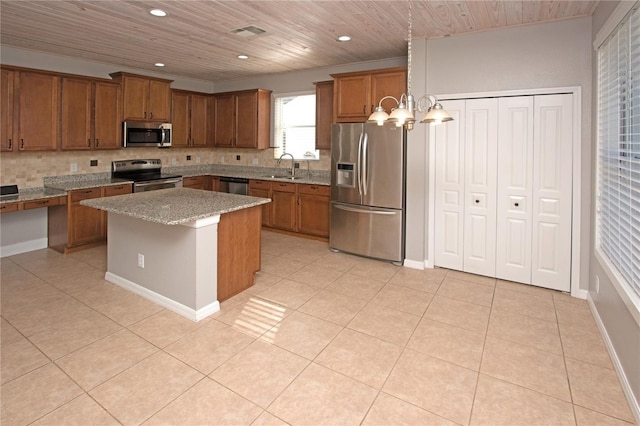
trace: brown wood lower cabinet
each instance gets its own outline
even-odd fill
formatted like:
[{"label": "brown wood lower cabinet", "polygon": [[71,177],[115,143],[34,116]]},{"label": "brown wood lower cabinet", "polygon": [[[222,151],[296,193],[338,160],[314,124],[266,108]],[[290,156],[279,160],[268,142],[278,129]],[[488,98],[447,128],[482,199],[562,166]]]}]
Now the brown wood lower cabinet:
[{"label": "brown wood lower cabinet", "polygon": [[69,222],[67,247],[74,247],[103,240],[105,237],[105,232],[102,211],[81,205],[79,201],[102,197],[102,188],[91,188],[82,190],[72,191],[69,192],[68,218]]},{"label": "brown wood lower cabinet", "polygon": [[279,182],[273,182],[271,196],[272,201],[271,206],[271,227],[289,231],[297,231],[297,227],[296,212],[297,208],[296,189],[296,184]]},{"label": "brown wood lower cabinet", "polygon": [[201,190],[205,189],[205,181],[208,180],[208,176],[191,176],[187,177],[183,177],[183,188],[201,189]]},{"label": "brown wood lower cabinet", "polygon": [[306,234],[324,237],[329,237],[330,186],[318,185],[298,185],[298,232]]},{"label": "brown wood lower cabinet", "polygon": [[218,281],[217,296],[219,301],[223,301],[252,286],[255,280],[255,273],[260,270],[261,263],[260,258],[260,219],[261,209],[257,206],[228,213],[222,214],[218,226],[218,253],[217,276]]},{"label": "brown wood lower cabinet", "polygon": [[272,203],[263,205],[262,226],[276,230],[296,233],[325,239],[329,237],[330,186],[299,184],[275,181],[250,180],[249,187],[249,195],[259,197],[272,199]]},{"label": "brown wood lower cabinet", "polygon": [[67,195],[67,203],[59,206],[50,207],[48,217],[48,231],[49,247],[64,254],[103,243],[106,239],[107,219],[105,212],[79,204],[83,200],[124,194],[132,192],[131,183],[111,186],[82,189],[69,191]]},{"label": "brown wood lower cabinet", "polygon": [[[257,197],[266,198],[271,198],[271,181],[250,180],[249,185],[249,191],[248,195]],[[271,224],[271,203],[267,204],[262,204],[262,226],[269,227]]]}]

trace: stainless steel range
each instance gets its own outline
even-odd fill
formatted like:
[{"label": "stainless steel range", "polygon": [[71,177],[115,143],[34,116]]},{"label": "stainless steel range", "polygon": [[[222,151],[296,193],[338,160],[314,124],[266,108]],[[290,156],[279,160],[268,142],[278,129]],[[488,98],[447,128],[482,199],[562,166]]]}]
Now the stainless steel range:
[{"label": "stainless steel range", "polygon": [[141,192],[161,189],[183,187],[182,176],[178,175],[161,173],[161,159],[137,159],[133,160],[129,160],[113,161],[111,174],[113,179],[124,179],[133,181],[133,192]]}]

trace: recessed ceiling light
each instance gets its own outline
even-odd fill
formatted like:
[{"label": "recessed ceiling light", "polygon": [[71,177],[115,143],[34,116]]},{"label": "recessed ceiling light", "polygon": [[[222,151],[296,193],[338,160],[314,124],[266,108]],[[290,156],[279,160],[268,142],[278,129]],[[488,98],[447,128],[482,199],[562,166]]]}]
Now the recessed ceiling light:
[{"label": "recessed ceiling light", "polygon": [[154,9],[148,12],[154,16],[161,17],[167,16],[167,13],[164,11],[160,9]]},{"label": "recessed ceiling light", "polygon": [[160,62],[153,64],[157,67],[163,67],[166,65],[163,63],[159,63]]},{"label": "recessed ceiling light", "polygon": [[248,59],[249,57],[250,56],[243,54],[241,54],[236,57],[239,59]]},{"label": "recessed ceiling light", "polygon": [[337,38],[337,41],[342,42],[346,42],[351,40],[351,37],[347,35],[342,35]]}]

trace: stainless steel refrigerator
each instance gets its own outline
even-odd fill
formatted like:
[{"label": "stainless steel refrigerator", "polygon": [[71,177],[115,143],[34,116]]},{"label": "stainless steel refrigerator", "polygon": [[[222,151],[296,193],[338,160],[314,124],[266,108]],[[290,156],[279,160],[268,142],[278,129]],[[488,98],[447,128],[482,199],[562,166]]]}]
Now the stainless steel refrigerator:
[{"label": "stainless steel refrigerator", "polygon": [[399,264],[403,263],[405,248],[405,203],[406,131],[402,128],[387,125],[378,127],[375,123],[347,123],[332,125],[331,168],[331,185],[330,248],[335,251],[340,251],[389,261]]}]

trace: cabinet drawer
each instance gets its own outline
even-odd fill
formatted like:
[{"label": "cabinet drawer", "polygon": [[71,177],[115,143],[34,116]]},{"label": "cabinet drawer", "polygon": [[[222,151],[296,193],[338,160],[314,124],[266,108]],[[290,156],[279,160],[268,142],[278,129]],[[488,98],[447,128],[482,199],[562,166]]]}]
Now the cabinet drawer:
[{"label": "cabinet drawer", "polygon": [[250,180],[249,187],[252,189],[259,189],[270,190],[271,188],[271,184],[273,184],[269,181],[257,180]]},{"label": "cabinet drawer", "polygon": [[296,191],[296,184],[292,183],[274,182],[272,184],[272,190],[274,191],[287,192],[295,193]]},{"label": "cabinet drawer", "polygon": [[127,194],[131,193],[131,184],[121,184],[123,185],[109,186],[104,188],[104,195],[105,197],[118,195]]},{"label": "cabinet drawer", "polygon": [[183,187],[203,186],[204,182],[204,176],[193,176],[189,177],[184,177],[183,180]]},{"label": "cabinet drawer", "polygon": [[24,210],[31,209],[39,208],[58,205],[59,203],[59,199],[57,198],[49,198],[45,199],[35,200],[24,202]]},{"label": "cabinet drawer", "polygon": [[5,213],[17,211],[19,210],[19,203],[5,203],[0,205],[0,213]]},{"label": "cabinet drawer", "polygon": [[69,191],[70,202],[80,202],[78,201],[89,199],[101,197],[101,188],[94,188],[79,190]]},{"label": "cabinet drawer", "polygon": [[320,185],[298,184],[298,193],[303,194],[309,194],[326,196],[330,196],[330,186]]}]

